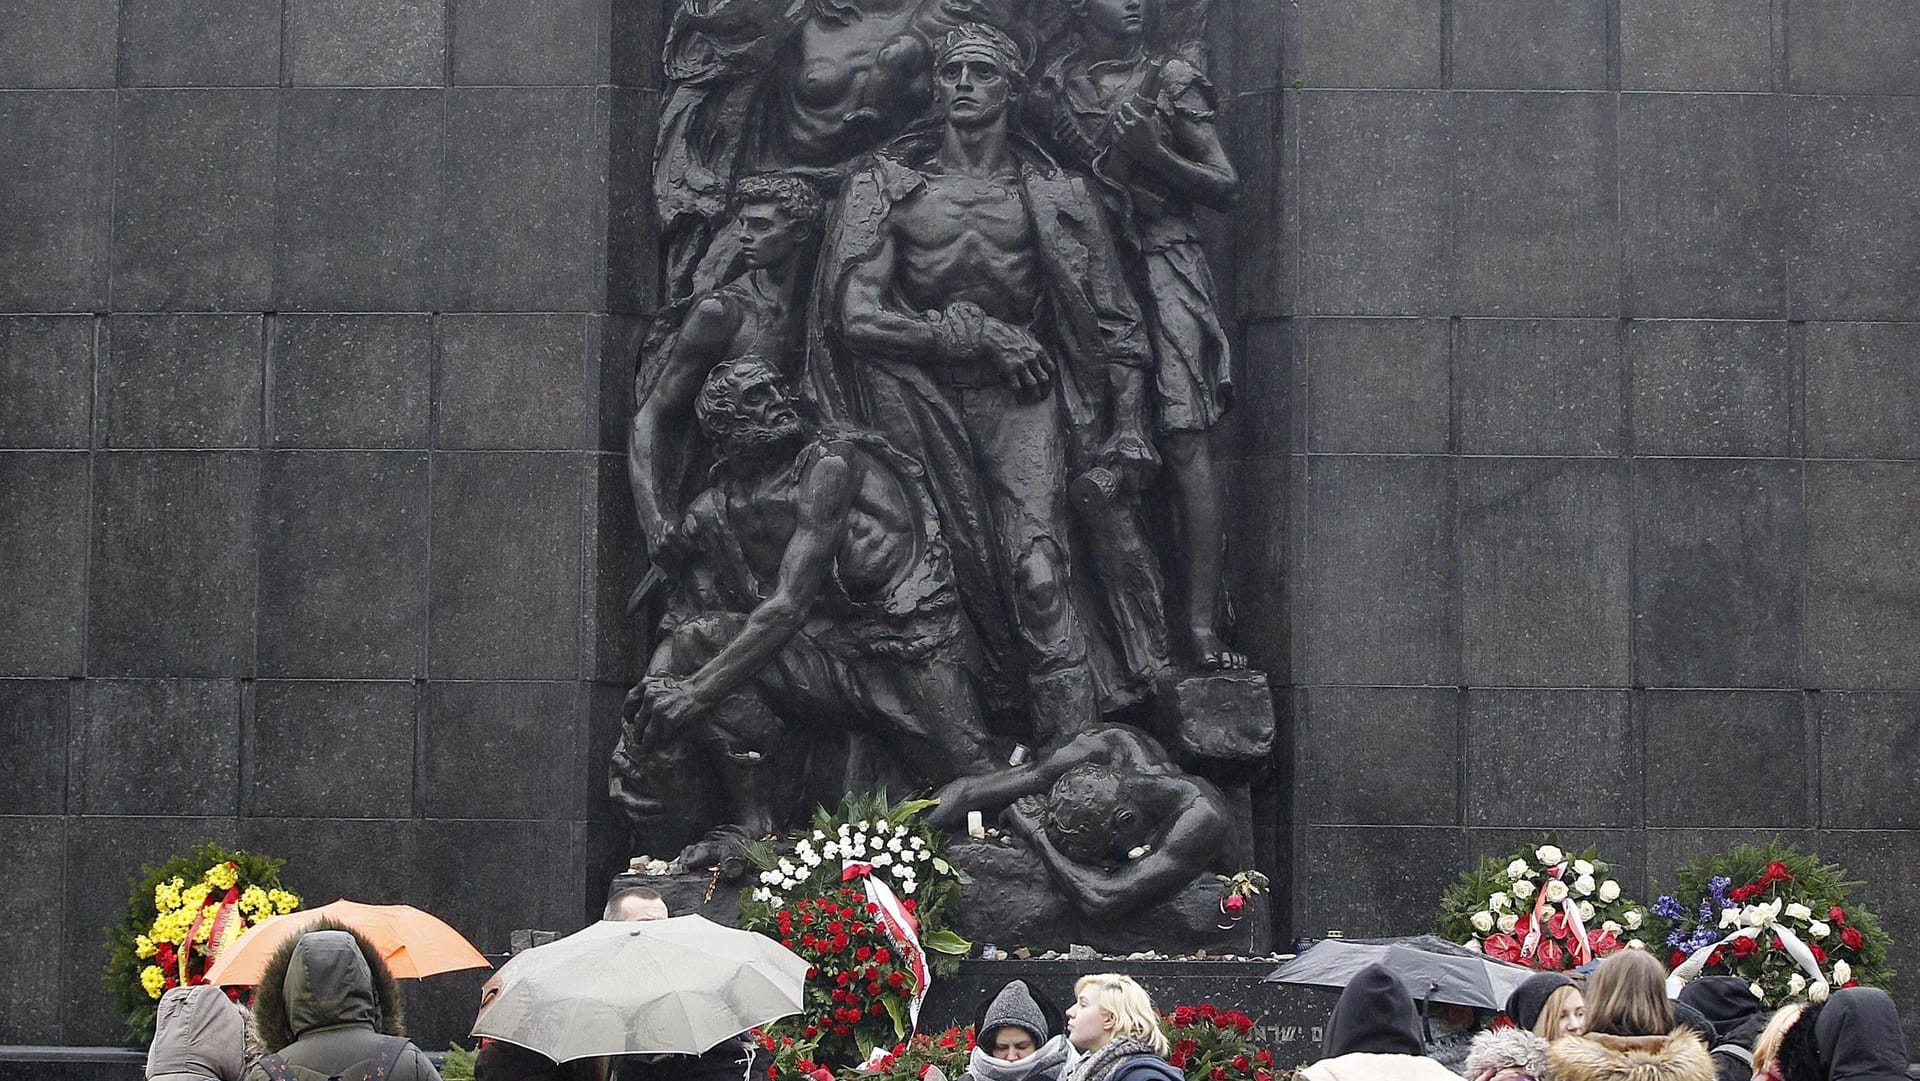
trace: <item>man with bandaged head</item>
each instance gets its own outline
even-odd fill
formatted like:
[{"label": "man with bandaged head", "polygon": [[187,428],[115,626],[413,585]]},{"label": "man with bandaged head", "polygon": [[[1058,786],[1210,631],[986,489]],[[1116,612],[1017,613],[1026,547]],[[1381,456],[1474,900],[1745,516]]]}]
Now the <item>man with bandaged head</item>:
[{"label": "man with bandaged head", "polygon": [[1159,575],[1127,501],[1104,507],[1077,528],[1068,511],[1068,479],[1099,470],[1104,478],[1139,481],[1158,465],[1144,432],[1145,378],[1151,355],[1137,306],[1125,286],[1111,237],[1084,179],[1064,171],[1009,128],[1024,77],[1021,49],[998,28],[969,22],[948,33],[937,46],[933,81],[943,120],[893,142],[847,180],[821,264],[818,331],[807,387],[825,411],[877,427],[895,445],[924,463],[953,543],[962,595],[998,675],[1023,674],[1036,737],[1045,740],[1085,730],[1168,667]]}]

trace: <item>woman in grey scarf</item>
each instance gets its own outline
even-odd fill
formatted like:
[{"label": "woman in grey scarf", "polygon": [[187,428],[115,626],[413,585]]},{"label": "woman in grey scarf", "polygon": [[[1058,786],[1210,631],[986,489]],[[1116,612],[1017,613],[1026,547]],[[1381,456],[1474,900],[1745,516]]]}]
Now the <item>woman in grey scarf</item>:
[{"label": "woman in grey scarf", "polygon": [[1058,1011],[1043,1003],[1039,995],[1024,981],[1014,980],[1005,985],[982,1009],[974,1026],[977,1036],[968,1069],[961,1081],[1062,1081],[1076,1051],[1058,1030]]}]

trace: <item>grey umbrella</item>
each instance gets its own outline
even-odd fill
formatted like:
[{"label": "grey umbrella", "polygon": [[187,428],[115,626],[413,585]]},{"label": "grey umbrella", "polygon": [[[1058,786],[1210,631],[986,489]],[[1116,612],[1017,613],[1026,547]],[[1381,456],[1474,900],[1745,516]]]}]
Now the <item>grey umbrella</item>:
[{"label": "grey umbrella", "polygon": [[1382,964],[1404,981],[1416,999],[1497,1011],[1503,1009],[1511,992],[1534,973],[1528,968],[1495,959],[1430,935],[1393,939],[1361,940],[1328,939],[1317,943],[1265,977],[1265,981],[1343,989],[1359,970],[1373,963]]}]

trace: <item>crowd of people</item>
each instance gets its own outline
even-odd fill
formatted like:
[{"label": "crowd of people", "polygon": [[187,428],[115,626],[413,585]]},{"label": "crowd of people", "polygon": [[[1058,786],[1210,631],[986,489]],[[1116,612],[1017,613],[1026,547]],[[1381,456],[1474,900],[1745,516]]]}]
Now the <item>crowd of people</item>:
[{"label": "crowd of people", "polygon": [[[1842,989],[1823,1002],[1768,1010],[1743,979],[1719,976],[1697,979],[1670,999],[1664,967],[1646,952],[1626,949],[1581,973],[1537,973],[1518,986],[1490,1027],[1471,1015],[1454,1038],[1433,1039],[1430,1015],[1403,980],[1381,964],[1362,968],[1342,991],[1325,1025],[1320,1059],[1300,1069],[1301,1081],[1830,1081],[1909,1081],[1909,1058],[1897,1011],[1885,991],[1861,987]],[[283,945],[269,965],[250,1014],[213,986],[180,987],[162,998],[146,1072],[147,1081],[440,1081],[434,1065],[405,1037],[396,985],[378,951],[348,927],[324,923]],[[1169,1043],[1150,995],[1126,974],[1083,975],[1064,1012],[1028,981],[1013,980],[980,1003],[973,1020],[977,1040],[962,1081],[1186,1081],[1184,1072],[1168,1062]],[[757,1081],[767,1070],[744,1035],[701,1055],[630,1056],[561,1064],[503,1042],[488,1043],[475,1060],[475,1081]],[[658,920],[670,914],[658,894],[640,888],[613,897],[603,917],[612,920]]]}]

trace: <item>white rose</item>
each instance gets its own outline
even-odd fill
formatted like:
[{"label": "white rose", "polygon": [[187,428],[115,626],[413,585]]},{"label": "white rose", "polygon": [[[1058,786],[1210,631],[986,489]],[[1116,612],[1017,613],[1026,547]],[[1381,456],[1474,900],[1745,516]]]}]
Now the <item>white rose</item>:
[{"label": "white rose", "polygon": [[1470,939],[1466,946],[1470,949],[1476,952],[1483,952],[1483,945],[1482,940],[1476,937]]},{"label": "white rose", "polygon": [[1497,925],[1500,931],[1506,933],[1512,933],[1517,927],[1518,916],[1513,913],[1506,913],[1499,916]]},{"label": "white rose", "polygon": [[1480,911],[1472,914],[1470,920],[1471,925],[1482,934],[1489,932],[1495,925],[1495,917],[1490,911]]},{"label": "white rose", "polygon": [[1541,864],[1550,867],[1562,863],[1564,856],[1562,850],[1556,846],[1547,844],[1536,849],[1535,856]]},{"label": "white rose", "polygon": [[1596,913],[1594,907],[1590,901],[1583,900],[1578,903],[1576,907],[1582,921],[1585,922],[1591,922],[1594,918]]},{"label": "white rose", "polygon": [[1576,859],[1572,864],[1572,868],[1577,876],[1590,876],[1596,873],[1595,865],[1584,859]]},{"label": "white rose", "polygon": [[1790,973],[1787,984],[1787,992],[1789,996],[1797,996],[1807,987],[1807,981],[1799,971]]},{"label": "white rose", "polygon": [[1488,899],[1489,910],[1500,911],[1507,909],[1510,905],[1510,899],[1505,892],[1494,892]]},{"label": "white rose", "polygon": [[1531,896],[1534,890],[1533,884],[1525,879],[1519,879],[1512,884],[1511,891],[1514,896],[1523,900]]},{"label": "white rose", "polygon": [[1634,939],[1628,939],[1626,943],[1626,948],[1635,949],[1645,949],[1645,943],[1635,937]]},{"label": "white rose", "polygon": [[1853,977],[1851,966],[1846,960],[1836,960],[1833,966],[1833,972],[1832,983],[1836,985],[1843,985],[1849,982]]},{"label": "white rose", "polygon": [[1807,988],[1807,992],[1809,1001],[1816,1004],[1826,1001],[1831,992],[1831,986],[1824,978],[1813,981]]},{"label": "white rose", "polygon": [[1749,983],[1749,989],[1756,998],[1765,999],[1765,992],[1761,985],[1757,981]]},{"label": "white rose", "polygon": [[1811,919],[1812,912],[1809,907],[1801,903],[1796,902],[1787,905],[1784,910],[1787,916],[1798,921],[1805,922]]},{"label": "white rose", "polygon": [[1595,881],[1591,875],[1580,875],[1575,880],[1573,887],[1574,891],[1582,897],[1595,893],[1596,885]]},{"label": "white rose", "polygon": [[1551,879],[1545,885],[1545,896],[1548,904],[1558,904],[1568,897],[1568,888],[1565,882],[1557,879]]},{"label": "white rose", "polygon": [[1602,903],[1610,904],[1619,899],[1621,892],[1621,888],[1617,880],[1607,879],[1600,883],[1598,890],[1598,895]]},{"label": "white rose", "polygon": [[1626,927],[1631,930],[1638,929],[1641,925],[1644,918],[1642,913],[1636,909],[1630,909],[1625,912],[1623,917]]},{"label": "white rose", "polygon": [[1809,924],[1808,934],[1811,938],[1820,939],[1828,937],[1831,933],[1831,928],[1826,922],[1815,920]]},{"label": "white rose", "polygon": [[1524,860],[1516,859],[1507,866],[1506,873],[1510,880],[1519,880],[1526,876],[1529,870],[1528,866]]},{"label": "white rose", "polygon": [[1613,920],[1604,921],[1601,929],[1606,932],[1618,935],[1623,931],[1621,924]]}]

